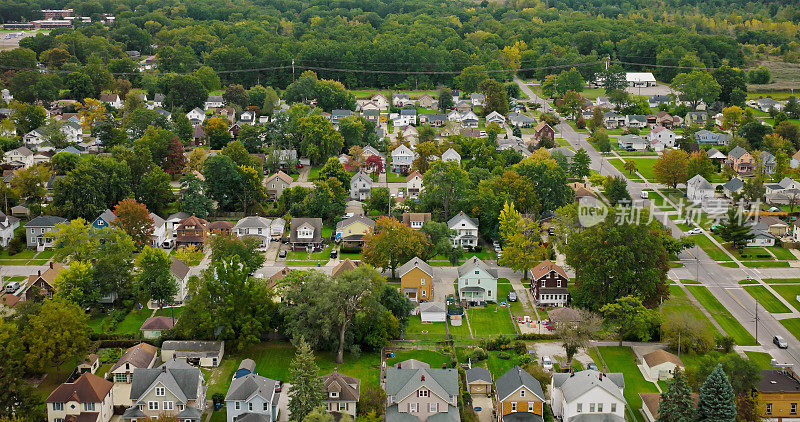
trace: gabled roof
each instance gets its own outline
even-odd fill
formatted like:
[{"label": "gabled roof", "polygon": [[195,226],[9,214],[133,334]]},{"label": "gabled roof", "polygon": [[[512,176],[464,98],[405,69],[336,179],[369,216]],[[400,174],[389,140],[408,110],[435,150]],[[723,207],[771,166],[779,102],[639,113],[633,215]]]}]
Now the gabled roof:
[{"label": "gabled roof", "polygon": [[111,368],[109,372],[112,372],[126,363],[130,364],[134,368],[147,368],[153,360],[158,351],[156,347],[147,343],[140,343],[127,349],[125,353],[121,357]]},{"label": "gabled roof", "polygon": [[71,401],[75,401],[79,403],[95,403],[102,402],[110,392],[113,386],[113,383],[91,373],[85,373],[72,383],[63,383],[50,394],[46,401],[48,403],[63,403]]},{"label": "gabled roof", "polygon": [[314,227],[314,236],[311,240],[312,243],[318,243],[322,241],[321,235],[321,231],[323,224],[321,218],[292,218],[290,225],[290,240],[295,243],[298,242],[297,235],[297,229],[303,225],[308,224]]},{"label": "gabled roof", "polygon": [[535,131],[538,132],[547,127],[548,129],[549,127],[552,131],[552,127],[550,127],[550,125],[543,121],[542,121],[535,127]]},{"label": "gabled roof", "polygon": [[444,313],[448,310],[446,306],[443,302],[424,302],[419,304],[419,309],[421,313],[426,312]]},{"label": "gabled roof", "polygon": [[643,356],[643,358],[649,367],[656,366],[665,363],[670,362],[683,368],[683,364],[679,358],[675,355],[662,349],[658,349]]},{"label": "gabled roof", "polygon": [[504,374],[499,378],[495,380],[495,385],[499,400],[503,401],[520,388],[524,386],[529,391],[537,396],[541,401],[545,401],[545,397],[540,382],[517,365]]},{"label": "gabled roof", "polygon": [[244,228],[261,228],[268,229],[271,224],[271,220],[264,217],[256,216],[248,216],[239,220],[233,227],[237,229]]},{"label": "gabled roof", "polygon": [[702,175],[698,174],[689,179],[686,183],[687,187],[692,186],[697,189],[702,189],[704,190],[713,189],[713,186]]},{"label": "gabled roof", "polygon": [[190,270],[188,266],[184,262],[177,258],[171,256],[172,260],[170,267],[170,272],[179,280],[183,280],[186,276]]},{"label": "gabled roof", "polygon": [[392,157],[404,155],[405,156],[412,156],[414,155],[413,151],[403,144],[401,144],[391,152]]},{"label": "gabled roof", "polygon": [[175,319],[168,316],[154,316],[147,319],[141,326],[140,330],[145,331],[161,331],[168,330],[173,328],[176,321]]},{"label": "gabled roof", "polygon": [[371,185],[373,181],[371,177],[367,174],[359,170],[358,172],[353,175],[351,179],[351,184],[355,181],[368,181],[370,185]]},{"label": "gabled roof", "polygon": [[232,381],[225,398],[226,401],[248,401],[256,396],[260,396],[268,402],[272,402],[272,398],[275,392],[277,381],[252,373],[236,378]]},{"label": "gabled roof", "polygon": [[716,159],[725,158],[725,154],[724,154],[715,148],[710,148],[710,149],[706,151],[707,156],[712,159]]},{"label": "gabled roof", "polygon": [[356,215],[351,217],[350,217],[340,221],[337,223],[336,228],[337,230],[348,226],[354,223],[359,222],[371,228],[375,228],[375,222],[370,218],[366,217],[362,215]]},{"label": "gabled roof", "polygon": [[476,256],[471,257],[473,258],[468,258],[465,263],[458,267],[458,276],[461,277],[468,273],[472,273],[472,270],[477,267],[489,274],[492,277],[496,279],[497,277],[497,268],[491,268],[483,261]]},{"label": "gabled roof", "polygon": [[219,96],[209,95],[207,98],[206,102],[224,102],[224,100],[222,96]]},{"label": "gabled roof", "polygon": [[487,115],[486,118],[487,121],[500,120],[505,121],[505,117],[497,111],[493,111]]},{"label": "gabled roof", "polygon": [[736,146],[736,147],[729,151],[728,156],[731,156],[737,159],[747,153],[745,149],[740,146]]},{"label": "gabled roof", "polygon": [[564,398],[568,403],[578,398],[587,392],[595,388],[601,388],[619,400],[625,402],[621,389],[624,388],[624,381],[622,373],[603,373],[593,370],[585,370],[580,372],[570,373],[561,373],[553,374],[552,383],[554,387],[561,389]]},{"label": "gabled roof", "polygon": [[153,387],[157,384],[161,384],[173,394],[175,395],[180,404],[185,404],[190,400],[194,400],[198,398],[198,386],[201,381],[202,374],[199,368],[193,367],[184,361],[175,359],[167,362],[158,367],[146,369],[134,369],[133,380],[131,384],[130,396],[131,400],[135,403],[139,400]]},{"label": "gabled roof", "polygon": [[285,183],[290,184],[293,182],[293,178],[287,174],[279,170],[277,173],[273,174],[268,177],[267,182],[268,182],[274,178],[278,178],[285,182]]},{"label": "gabled roof", "polygon": [[340,261],[331,271],[331,276],[334,277],[342,273],[342,272],[349,271],[355,269],[359,267],[362,261],[354,261],[348,258],[344,258],[346,259]]},{"label": "gabled roof", "polygon": [[194,215],[186,218],[180,221],[178,227],[179,230],[187,226],[192,226],[199,227],[204,229],[208,223],[206,220],[201,219]]},{"label": "gabled roof", "polygon": [[734,177],[723,185],[723,189],[733,192],[738,192],[743,186],[743,181],[737,177]]},{"label": "gabled roof", "polygon": [[554,263],[548,259],[546,259],[530,270],[532,279],[534,280],[538,280],[552,271],[554,271],[563,277],[569,279],[564,269]]},{"label": "gabled roof", "polygon": [[525,123],[533,123],[534,119],[529,116],[518,112],[512,112],[507,115],[507,118],[509,121],[513,121]]},{"label": "gabled roof", "polygon": [[492,383],[492,376],[490,372],[486,369],[482,367],[474,367],[465,371],[466,381],[467,385],[477,381],[481,381],[486,382],[490,384]]},{"label": "gabled roof", "polygon": [[470,217],[461,210],[457,215],[451,218],[447,223],[448,227],[452,227],[462,222],[466,222],[471,224],[476,227],[478,227],[478,219],[474,219]]},{"label": "gabled roof", "polygon": [[361,382],[359,379],[347,376],[340,373],[334,368],[334,372],[323,376],[323,384],[327,392],[338,392],[338,397],[333,401],[353,401],[358,402],[360,397],[360,386]]},{"label": "gabled roof", "polygon": [[422,176],[418,170],[413,170],[406,178],[406,182],[410,181],[416,177],[418,177],[417,176],[421,178]]},{"label": "gabled roof", "polygon": [[109,209],[105,209],[95,220],[101,219],[107,223],[111,224],[110,223],[116,220],[116,215]]},{"label": "gabled roof", "polygon": [[418,257],[415,257],[410,260],[398,268],[398,273],[401,278],[404,275],[414,268],[418,268],[433,278],[433,271],[432,266],[427,263]]},{"label": "gabled roof", "polygon": [[450,401],[450,396],[457,396],[459,391],[458,380],[458,374],[455,369],[451,368],[443,369],[407,369],[387,368],[386,385],[385,389],[387,395],[396,397],[396,402],[400,401],[422,387],[429,389],[434,394],[447,401]]},{"label": "gabled roof", "polygon": [[58,224],[68,222],[65,218],[61,217],[46,215],[41,215],[43,216],[38,216],[31,220],[26,224],[26,227],[52,227]]}]

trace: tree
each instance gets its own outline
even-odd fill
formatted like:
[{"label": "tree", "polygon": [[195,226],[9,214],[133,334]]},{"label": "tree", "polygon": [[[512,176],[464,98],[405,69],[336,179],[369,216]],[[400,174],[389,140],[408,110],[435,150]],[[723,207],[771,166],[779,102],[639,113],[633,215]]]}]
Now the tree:
[{"label": "tree", "polygon": [[75,107],[82,120],[82,126],[84,131],[89,131],[94,125],[94,123],[103,119],[106,113],[106,106],[97,99],[89,98],[85,98],[83,103],[78,102]]},{"label": "tree", "polygon": [[764,66],[760,66],[755,69],[750,70],[747,75],[748,82],[755,84],[769,84],[771,80],[771,74],[770,69]]},{"label": "tree", "polygon": [[722,128],[729,131],[734,134],[738,132],[738,130],[742,123],[744,118],[744,112],[741,107],[734,105],[722,109],[723,118]]},{"label": "tree", "polygon": [[597,314],[583,310],[579,310],[579,315],[576,321],[562,321],[554,323],[554,331],[561,340],[567,356],[567,364],[571,364],[573,356],[581,349],[587,348],[592,335],[601,328],[601,320]]},{"label": "tree", "polygon": [[614,301],[603,306],[600,311],[606,320],[611,324],[611,329],[616,333],[621,347],[623,339],[632,339],[636,341],[649,341],[652,337],[654,331],[660,323],[660,317],[656,310],[647,309],[642,303],[641,299],[637,297],[628,295],[619,298]]},{"label": "tree", "polygon": [[759,121],[754,120],[741,125],[738,131],[738,134],[743,137],[752,149],[760,150],[763,149],[763,138],[773,131],[769,126],[763,124]]},{"label": "tree", "polygon": [[180,201],[180,210],[191,215],[195,215],[200,218],[206,219],[213,210],[213,201],[204,194],[202,183],[194,174],[188,174],[181,179],[181,187],[182,195]]},{"label": "tree", "polygon": [[370,196],[366,201],[367,209],[376,211],[383,215],[386,215],[390,213],[395,204],[395,200],[391,196],[389,188],[385,187],[372,187]]},{"label": "tree", "polygon": [[765,194],[766,189],[764,185],[763,176],[759,176],[746,179],[743,185],[742,190],[742,197],[751,203],[761,200]]},{"label": "tree", "polygon": [[342,136],[344,140],[344,145],[347,147],[354,145],[362,145],[365,129],[365,125],[360,116],[352,115],[339,120],[339,132]]},{"label": "tree", "polygon": [[22,357],[24,353],[17,324],[0,320],[0,358],[4,363],[3,371],[0,371],[0,385],[4,386],[0,391],[0,420],[11,422],[20,422],[28,420],[41,420],[45,418],[40,409],[42,402],[32,385],[26,381]]},{"label": "tree", "polygon": [[76,304],[57,299],[45,301],[37,315],[29,316],[28,327],[22,335],[22,341],[28,351],[24,358],[26,365],[31,371],[42,372],[49,367],[59,368],[64,362],[76,361],[83,358],[90,344],[89,335],[91,330],[87,324],[87,317],[81,308]]},{"label": "tree", "polygon": [[661,392],[658,410],[659,417],[657,422],[693,422],[695,413],[695,403],[691,396],[691,391],[687,383],[685,376],[680,368],[676,368],[673,374],[673,379],[667,382],[668,386],[666,390]]},{"label": "tree", "polygon": [[192,140],[194,127],[186,115],[182,110],[178,109],[171,116],[173,130],[178,137],[180,141],[186,145]]},{"label": "tree", "polygon": [[363,261],[377,268],[391,269],[393,279],[397,267],[413,258],[426,255],[431,246],[424,234],[414,230],[391,217],[380,217],[376,222],[374,231],[365,235],[362,253]]},{"label": "tree", "polygon": [[133,240],[138,250],[139,249],[150,243],[153,232],[153,221],[146,206],[128,197],[115,206],[113,211],[116,218],[112,223],[112,226],[117,227],[126,232]]},{"label": "tree", "polygon": [[[468,92],[477,92],[479,85],[485,80],[490,78],[486,71],[484,66],[478,65],[473,65],[464,68],[460,74],[456,79],[461,90]],[[448,97],[450,93],[448,89]],[[443,111],[447,109],[439,109]]]},{"label": "tree", "polygon": [[723,65],[712,72],[713,78],[720,87],[719,96],[719,100],[728,105],[738,105],[743,106],[744,100],[741,94],[746,94],[747,90],[746,78],[744,71],[732,68],[728,65]]},{"label": "tree", "polygon": [[638,169],[635,160],[631,159],[627,160],[625,160],[624,165],[625,170],[628,171],[629,175],[631,176],[638,171]]},{"label": "tree", "polygon": [[800,147],[800,126],[788,120],[775,124],[774,133],[778,135],[782,138],[790,141],[795,148]]},{"label": "tree", "polygon": [[174,198],[170,184],[170,177],[161,167],[153,166],[142,178],[139,184],[135,188],[135,196],[140,201],[150,210],[156,213],[161,213]]},{"label": "tree", "polygon": [[450,89],[444,87],[438,91],[438,109],[443,112],[450,110],[453,106],[452,94]]},{"label": "tree", "polygon": [[731,242],[735,249],[736,249],[741,253],[747,244],[754,236],[750,231],[750,227],[745,223],[745,216],[734,207],[730,207],[727,213],[727,220],[718,231],[721,238],[727,242]]},{"label": "tree", "polygon": [[672,87],[676,90],[680,92],[679,98],[690,103],[692,109],[696,109],[698,104],[702,101],[709,106],[720,96],[721,88],[719,83],[707,72],[699,70],[694,70],[689,73],[680,73],[672,80]]},{"label": "tree", "polygon": [[609,94],[614,91],[623,91],[627,85],[627,82],[624,71],[620,65],[616,64],[611,66],[605,71],[601,73],[602,79],[602,85],[605,89],[605,93]]},{"label": "tree", "polygon": [[545,256],[545,251],[538,234],[541,230],[540,226],[529,219],[520,219],[517,224],[516,230],[506,237],[504,237],[504,247],[501,259],[502,264],[522,273],[523,279],[527,279],[529,269],[534,267],[537,263],[542,261]]},{"label": "tree", "polygon": [[53,281],[58,290],[56,294],[57,297],[78,305],[82,308],[95,304],[100,297],[99,292],[94,289],[93,278],[91,273],[92,265],[86,261],[72,261],[69,267],[61,271]]},{"label": "tree", "polygon": [[322,406],[326,391],[318,374],[319,370],[315,362],[314,354],[308,344],[301,338],[297,346],[297,351],[295,357],[292,361],[289,370],[292,387],[289,393],[290,397],[288,409],[293,421],[301,421],[316,408]]},{"label": "tree", "polygon": [[611,146],[610,139],[607,133],[602,129],[601,129],[594,132],[589,138],[589,142],[596,144],[599,151],[604,152],[608,152],[611,150]]},{"label": "tree", "polygon": [[697,407],[697,415],[696,420],[699,422],[731,422],[735,421],[737,416],[736,407],[734,400],[734,393],[728,378],[723,371],[721,365],[714,369],[699,389],[699,399]]},{"label": "tree", "polygon": [[[574,200],[574,191],[567,185],[567,175],[565,170],[556,163],[549,155],[546,150],[539,149],[516,165],[516,172],[531,184],[536,195],[541,201],[541,212],[554,210],[561,206],[568,204]],[[519,207],[520,205],[519,201],[515,201]]]},{"label": "tree", "polygon": [[201,80],[197,76],[176,74],[168,77],[164,84],[165,90],[165,99],[164,104],[172,108],[180,108],[184,110],[191,110],[197,107],[202,107],[208,96],[208,91]]},{"label": "tree", "polygon": [[330,287],[331,291],[330,298],[332,303],[334,321],[338,329],[338,345],[335,363],[342,364],[345,344],[345,336],[351,322],[358,312],[365,310],[367,301],[372,294],[372,289],[376,281],[382,282],[383,278],[375,269],[367,266],[363,266],[353,270],[344,272],[331,279]]},{"label": "tree", "polygon": [[57,180],[54,187],[53,202],[58,208],[64,217],[72,219],[82,217],[88,220],[92,220],[105,209],[109,208],[118,203],[129,195],[131,183],[131,170],[127,163],[118,161],[112,157],[94,156],[82,157],[76,167],[62,178]]},{"label": "tree", "polygon": [[30,167],[17,170],[13,175],[10,181],[11,187],[13,191],[20,199],[25,200],[31,203],[43,203],[47,192],[47,185],[51,177],[51,172],[44,164],[38,164]]},{"label": "tree", "polygon": [[689,155],[687,166],[687,180],[690,179],[696,175],[700,175],[708,180],[712,177],[716,170],[714,164],[705,152],[701,151],[695,151]]},{"label": "tree", "polygon": [[574,67],[570,69],[562,71],[556,78],[555,83],[555,92],[561,96],[565,94],[569,91],[582,92],[584,87],[584,81],[579,71]]},{"label": "tree", "polygon": [[579,148],[573,157],[570,169],[571,174],[576,178],[581,180],[590,175],[591,173],[590,169],[591,159],[588,153],[583,148]]},{"label": "tree", "polygon": [[455,232],[450,230],[446,223],[429,220],[424,223],[420,231],[427,235],[433,248],[431,252],[426,256],[429,257],[437,255],[444,255],[452,265],[457,265],[464,256],[464,250],[460,247],[454,247],[451,240],[451,236]]},{"label": "tree", "polygon": [[423,189],[419,197],[419,201],[423,208],[435,213],[441,219],[450,219],[452,210],[458,208],[464,204],[469,186],[469,178],[467,172],[454,162],[447,162],[437,161],[432,164],[430,170],[423,175]]},{"label": "tree", "polygon": [[172,274],[170,269],[172,261],[168,254],[164,251],[158,248],[153,248],[146,245],[137,258],[136,263],[140,270],[138,276],[139,289],[143,295],[158,303],[160,307],[172,300],[178,292],[177,282]]},{"label": "tree", "polygon": [[615,206],[623,202],[630,204],[631,198],[627,188],[627,181],[624,177],[607,177],[604,184],[605,194],[611,205]]},{"label": "tree", "polygon": [[265,92],[264,102],[262,106],[262,113],[263,113],[271,117],[273,114],[275,109],[278,105],[280,99],[275,89],[271,87],[266,87]]},{"label": "tree", "polygon": [[226,105],[235,105],[241,108],[246,108],[249,103],[249,97],[247,92],[242,85],[234,84],[226,87],[223,95],[223,99]]},{"label": "tree", "polygon": [[252,274],[263,265],[265,258],[264,254],[259,250],[260,246],[258,239],[251,237],[246,237],[242,238],[230,235],[217,235],[212,238],[211,245],[212,254],[211,263],[222,263],[231,259],[232,257],[237,256],[240,264],[244,267],[248,274]]},{"label": "tree", "polygon": [[203,124],[204,131],[209,142],[210,148],[220,150],[231,141],[231,137],[228,131],[228,124],[223,118],[214,116],[216,117],[211,117],[205,120]]},{"label": "tree", "polygon": [[229,157],[225,155],[220,154],[215,156],[210,157],[204,161],[202,174],[205,178],[205,194],[217,201],[219,208],[225,210],[234,210],[239,203],[242,185],[242,179],[237,167],[233,160]]},{"label": "tree", "polygon": [[193,71],[193,75],[201,81],[206,90],[211,91],[220,89],[221,85],[220,79],[216,72],[209,66],[201,66]]},{"label": "tree", "polygon": [[499,82],[493,79],[486,79],[479,84],[479,90],[485,94],[485,103],[483,109],[485,115],[495,111],[503,115],[507,114],[508,110],[508,103],[507,94],[504,86]]},{"label": "tree", "polygon": [[344,185],[349,185],[351,177],[349,173],[345,169],[342,163],[335,157],[330,157],[322,168],[320,169],[318,174],[320,179],[325,180],[332,178],[339,180]]},{"label": "tree", "polygon": [[682,150],[668,150],[663,153],[656,162],[653,167],[653,173],[657,182],[670,186],[674,189],[680,184],[687,182],[688,170],[688,154]]},{"label": "tree", "polygon": [[183,172],[186,165],[185,149],[182,143],[177,137],[173,137],[169,142],[166,160],[163,166],[164,171],[170,175],[174,179]]},{"label": "tree", "polygon": [[666,342],[672,350],[679,350],[679,352],[690,352],[700,354],[704,354],[711,350],[715,346],[713,334],[708,330],[707,326],[700,321],[682,313],[676,313],[665,316],[665,321],[662,325],[662,340]]}]

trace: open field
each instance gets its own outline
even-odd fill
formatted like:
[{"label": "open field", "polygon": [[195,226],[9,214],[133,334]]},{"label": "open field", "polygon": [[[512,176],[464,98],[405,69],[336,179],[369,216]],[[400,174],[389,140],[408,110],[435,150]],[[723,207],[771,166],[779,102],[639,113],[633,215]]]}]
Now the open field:
[{"label": "open field", "polygon": [[750,334],[710,292],[705,286],[691,285],[686,287],[700,303],[711,315],[724,331],[730,336],[734,338],[737,344],[742,345],[757,345],[756,341]]},{"label": "open field", "polygon": [[780,295],[794,307],[795,309],[800,310],[800,303],[797,299],[797,295],[800,295],[800,285],[786,284],[775,284],[770,286]]},{"label": "open field", "polygon": [[669,285],[670,298],[661,305],[661,314],[666,317],[670,315],[680,314],[689,316],[693,319],[702,323],[708,331],[716,334],[718,331],[711,321],[705,315],[690,299],[688,295],[683,289],[676,285]]},{"label": "open field", "polygon": [[769,84],[761,85],[748,84],[748,90],[747,99],[756,99],[768,96],[778,100],[786,100],[791,94],[790,89],[797,88],[797,82],[800,81],[800,64],[794,63],[786,63],[776,58],[773,60],[765,60],[760,62],[759,65],[767,67],[770,69],[772,80]]},{"label": "open field", "polygon": [[754,299],[762,305],[767,312],[774,313],[789,313],[791,310],[763,286],[759,285],[755,286],[748,286],[744,288]]},{"label": "open field", "polygon": [[472,331],[475,336],[490,336],[498,334],[515,334],[516,332],[507,309],[498,305],[493,304],[489,304],[483,308],[471,308],[467,310],[467,313]]}]

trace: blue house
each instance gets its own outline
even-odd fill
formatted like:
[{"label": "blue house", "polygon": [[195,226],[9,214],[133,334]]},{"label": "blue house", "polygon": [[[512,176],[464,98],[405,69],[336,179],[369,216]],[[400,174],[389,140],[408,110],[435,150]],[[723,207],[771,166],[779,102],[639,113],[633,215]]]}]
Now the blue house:
[{"label": "blue house", "polygon": [[92,223],[92,229],[97,229],[97,230],[110,227],[110,225],[116,218],[115,214],[109,209],[105,209]]},{"label": "blue house", "polygon": [[700,145],[726,145],[729,143],[732,136],[726,133],[718,133],[709,131],[704,129],[699,131],[694,134],[696,142]]}]

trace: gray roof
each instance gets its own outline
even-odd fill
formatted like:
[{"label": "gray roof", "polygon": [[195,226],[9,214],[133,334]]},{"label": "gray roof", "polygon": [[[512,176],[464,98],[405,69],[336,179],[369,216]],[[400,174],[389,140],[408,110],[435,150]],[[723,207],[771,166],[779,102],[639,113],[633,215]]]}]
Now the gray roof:
[{"label": "gray roof", "polygon": [[366,226],[374,228],[375,224],[374,220],[371,219],[362,215],[357,215],[345,219],[338,222],[335,229],[339,229],[349,225],[356,222],[360,222],[366,225]]},{"label": "gray roof", "polygon": [[354,113],[350,110],[343,110],[339,109],[341,110],[332,110],[331,112],[331,116],[347,117],[353,114]]},{"label": "gray roof", "polygon": [[154,96],[153,100],[157,102],[163,102],[165,98],[165,95],[160,93],[156,93]]},{"label": "gray roof", "polygon": [[672,99],[668,96],[662,95],[653,95],[655,96],[651,96],[648,100],[648,102],[656,103],[657,102],[663,103],[664,102],[670,102],[671,100]]},{"label": "gray roof", "polygon": [[418,267],[429,275],[433,277],[433,270],[431,266],[420,258],[415,256],[414,258],[405,263],[398,268],[398,273],[400,277],[412,269]]},{"label": "gray roof", "polygon": [[393,366],[394,368],[403,369],[428,369],[431,367],[428,363],[420,361],[416,359],[408,359],[398,363]]},{"label": "gray roof", "polygon": [[762,163],[767,164],[773,164],[777,161],[776,160],[774,155],[768,152],[764,151],[761,155],[761,159]]},{"label": "gray roof", "polygon": [[116,215],[109,209],[105,209],[95,220],[95,221],[99,218],[100,218],[107,223],[111,223],[112,222],[116,219]]},{"label": "gray roof", "polygon": [[145,417],[144,413],[140,410],[139,410],[138,406],[134,406],[124,410],[126,411],[122,414],[123,419],[134,419],[145,418]]},{"label": "gray roof", "polygon": [[482,367],[475,367],[465,371],[466,380],[467,384],[477,381],[484,381],[492,384],[492,377],[490,372],[486,369]]},{"label": "gray roof", "polygon": [[208,96],[206,102],[222,102],[224,101],[222,96]]},{"label": "gray roof", "polygon": [[747,152],[745,149],[740,146],[737,146],[730,151],[729,151],[728,155],[738,159],[739,158]]},{"label": "gray roof", "polygon": [[232,381],[225,398],[226,401],[246,401],[257,394],[269,402],[271,402],[277,383],[277,381],[252,373],[237,378]]},{"label": "gray roof", "polygon": [[437,368],[421,369],[407,369],[387,368],[386,373],[386,383],[385,390],[387,395],[396,397],[397,402],[408,396],[421,387],[426,387],[434,394],[448,401],[450,400],[450,396],[457,396],[459,391],[458,376],[457,370],[452,368],[442,369]]},{"label": "gray roof", "polygon": [[512,112],[507,115],[507,120],[512,121],[527,123],[531,123],[535,120],[529,116],[521,113],[516,112]]},{"label": "gray roof", "polygon": [[290,226],[290,241],[294,243],[300,242],[297,238],[297,228],[298,228],[307,223],[314,227],[314,236],[311,240],[311,243],[320,243],[322,239],[321,234],[321,230],[323,225],[321,218],[292,218]]},{"label": "gray roof", "polygon": [[457,224],[465,220],[471,223],[476,227],[478,227],[478,219],[474,219],[465,214],[462,210],[457,215],[451,218],[447,223],[448,227],[452,227]]},{"label": "gray roof", "polygon": [[504,374],[499,378],[495,380],[495,385],[500,402],[502,401],[521,387],[524,386],[531,392],[539,397],[542,401],[546,400],[540,384],[535,378],[517,365]]},{"label": "gray roof", "polygon": [[471,259],[467,259],[465,263],[458,267],[458,273],[459,277],[464,276],[467,272],[471,272],[473,268],[478,267],[485,271],[494,278],[497,278],[497,268],[493,268],[488,266],[485,262],[475,256],[474,255]]},{"label": "gray roof", "polygon": [[221,351],[224,345],[224,342],[208,341],[184,341],[171,340],[163,342],[162,346],[162,350],[202,352],[206,352],[210,351],[217,352]]},{"label": "gray roof", "polygon": [[256,216],[248,216],[241,219],[236,223],[234,227],[235,229],[244,228],[263,228],[268,229],[271,225],[271,220],[264,217]]},{"label": "gray roof", "polygon": [[693,186],[697,189],[713,189],[713,186],[701,175],[697,174],[687,181],[687,186]]},{"label": "gray roof", "polygon": [[189,217],[192,215],[182,211],[177,213],[172,214],[167,217],[167,220],[175,220],[179,221]]},{"label": "gray roof", "polygon": [[58,224],[67,222],[67,219],[60,217],[47,215],[43,215],[34,218],[26,224],[26,227],[52,227]]},{"label": "gray roof", "polygon": [[147,343],[140,343],[127,349],[125,353],[121,357],[108,372],[112,372],[124,364],[127,363],[131,364],[134,368],[147,368],[150,364],[157,353],[157,348]]},{"label": "gray roof", "polygon": [[165,224],[165,220],[156,214],[151,212],[149,215],[152,220],[153,218],[153,226],[155,227],[162,226]]},{"label": "gray roof", "polygon": [[201,381],[202,377],[202,373],[199,368],[193,367],[182,360],[172,360],[158,367],[146,369],[135,369],[131,386],[130,397],[134,402],[138,401],[156,382],[162,384],[175,395],[179,403],[186,404],[188,400],[193,400],[198,398],[198,385]]},{"label": "gray roof", "polygon": [[644,123],[646,123],[646,119],[647,120],[645,115],[628,115],[627,117],[629,121],[638,121]]},{"label": "gray roof", "polygon": [[400,111],[400,115],[403,116],[416,116],[417,114],[417,110],[415,109],[401,109]]},{"label": "gray roof", "polygon": [[594,370],[585,370],[573,373],[561,373],[553,374],[552,381],[554,388],[560,388],[565,399],[569,402],[579,397],[588,391],[596,387],[602,388],[620,400],[626,401],[621,391],[624,387],[623,373],[610,373],[604,374]]},{"label": "gray roof", "polygon": [[338,392],[338,397],[334,399],[330,399],[330,401],[353,401],[358,402],[360,398],[360,386],[361,382],[359,379],[347,376],[340,373],[335,368],[333,372],[323,376],[323,384],[327,392]]},{"label": "gray roof", "polygon": [[197,408],[189,406],[186,406],[185,409],[177,414],[176,417],[179,420],[189,419],[198,420],[202,416],[202,412]]},{"label": "gray roof", "polygon": [[446,312],[446,305],[442,302],[424,302],[419,304],[420,312],[442,312],[442,313]]},{"label": "gray roof", "polygon": [[725,189],[732,192],[736,192],[740,190],[743,186],[743,182],[740,178],[734,177],[729,181],[724,184],[723,187]]}]

